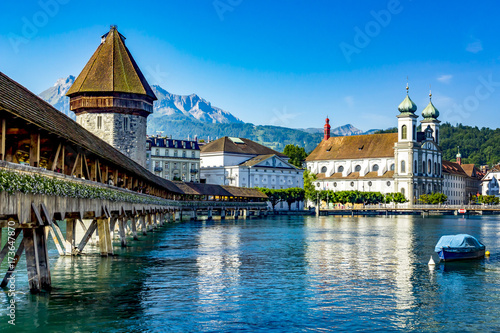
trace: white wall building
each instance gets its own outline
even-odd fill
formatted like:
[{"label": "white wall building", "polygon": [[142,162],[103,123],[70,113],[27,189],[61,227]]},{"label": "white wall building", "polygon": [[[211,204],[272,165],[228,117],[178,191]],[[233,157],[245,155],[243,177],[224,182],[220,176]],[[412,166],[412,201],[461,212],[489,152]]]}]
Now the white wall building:
[{"label": "white wall building", "polygon": [[189,182],[200,182],[200,177],[199,171],[200,169],[200,150],[197,141],[179,140],[155,137],[147,137],[146,168],[156,175],[169,180],[179,180]]},{"label": "white wall building", "polygon": [[489,170],[482,180],[481,187],[482,185],[482,194],[485,195],[492,195],[499,196],[500,194],[500,188],[499,184],[500,176],[500,164],[495,165],[491,170]]},{"label": "white wall building", "polygon": [[[303,170],[297,168],[288,162],[289,158],[285,155],[250,140],[243,138],[224,137],[209,143],[201,147],[201,162],[200,177],[202,182],[205,181],[210,184],[227,185],[242,187],[260,187],[276,189],[283,189],[295,187],[303,188]],[[292,204],[291,209],[303,209],[303,204]],[[287,203],[280,203],[276,209],[288,209]]]},{"label": "white wall building", "polygon": [[330,130],[329,119],[326,119],[324,139],[306,159],[307,168],[317,176],[316,186],[318,190],[328,189],[336,191],[346,190],[371,191],[377,191],[382,193],[401,192],[412,203],[416,202],[419,196],[424,193],[441,192],[443,184],[442,167],[442,153],[439,145],[439,112],[430,101],[422,113],[424,118],[421,122],[422,131],[417,133],[417,107],[409,97],[408,92],[406,97],[399,106],[398,125],[398,133],[379,134],[337,137],[330,137]]}]

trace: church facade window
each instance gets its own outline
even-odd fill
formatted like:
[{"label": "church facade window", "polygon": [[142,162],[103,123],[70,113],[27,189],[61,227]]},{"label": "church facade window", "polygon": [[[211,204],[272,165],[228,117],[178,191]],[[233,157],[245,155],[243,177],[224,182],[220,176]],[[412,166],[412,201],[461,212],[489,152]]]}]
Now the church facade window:
[{"label": "church facade window", "polygon": [[403,139],[403,140],[407,139],[407,126],[405,125],[403,125],[401,129],[401,139]]}]

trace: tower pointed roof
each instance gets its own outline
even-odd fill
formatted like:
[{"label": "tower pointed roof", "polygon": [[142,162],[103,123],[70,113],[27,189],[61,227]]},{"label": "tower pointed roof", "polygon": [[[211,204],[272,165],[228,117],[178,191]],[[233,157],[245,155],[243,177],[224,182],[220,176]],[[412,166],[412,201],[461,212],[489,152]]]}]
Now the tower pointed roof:
[{"label": "tower pointed roof", "polygon": [[115,92],[145,95],[155,100],[157,99],[155,95],[125,44],[125,37],[119,33],[116,26],[111,26],[110,31],[101,37],[101,43],[71,87],[68,91],[66,95],[71,97],[80,93]]}]

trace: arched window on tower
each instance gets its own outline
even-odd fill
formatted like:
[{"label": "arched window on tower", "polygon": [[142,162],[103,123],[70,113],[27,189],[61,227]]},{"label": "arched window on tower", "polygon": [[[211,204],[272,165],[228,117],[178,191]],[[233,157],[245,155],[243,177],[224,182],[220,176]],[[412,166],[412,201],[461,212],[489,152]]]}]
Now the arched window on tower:
[{"label": "arched window on tower", "polygon": [[417,161],[414,161],[414,168],[413,173],[418,173],[418,169],[416,168],[418,168],[418,164]]},{"label": "arched window on tower", "polygon": [[434,162],[434,174],[437,175],[438,175],[437,164],[438,163]]},{"label": "arched window on tower", "polygon": [[407,139],[407,126],[405,125],[403,125],[401,129],[401,139]]},{"label": "arched window on tower", "polygon": [[432,163],[430,159],[428,160],[427,173],[431,174],[429,173],[431,173]]},{"label": "arched window on tower", "polygon": [[439,131],[437,128],[435,131],[435,138],[436,144],[439,144],[438,139],[439,141]]},{"label": "arched window on tower", "polygon": [[413,132],[412,133],[414,142],[416,139],[416,127],[417,126],[413,125]]},{"label": "arched window on tower", "polygon": [[422,173],[424,173],[425,175],[426,171],[426,162],[424,161],[422,161]]},{"label": "arched window on tower", "polygon": [[403,173],[407,172],[406,171],[405,168],[406,170],[405,166],[406,168],[405,162],[403,159],[401,162],[401,168],[400,172]]}]

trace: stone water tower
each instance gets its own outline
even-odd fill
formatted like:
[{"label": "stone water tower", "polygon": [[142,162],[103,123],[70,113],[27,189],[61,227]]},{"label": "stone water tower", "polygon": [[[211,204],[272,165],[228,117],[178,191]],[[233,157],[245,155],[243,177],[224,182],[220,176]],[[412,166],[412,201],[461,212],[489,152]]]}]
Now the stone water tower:
[{"label": "stone water tower", "polygon": [[70,110],[75,112],[77,123],[107,142],[115,148],[141,165],[146,166],[146,140],[147,118],[153,111],[153,103],[157,98],[133,58],[125,44],[125,37],[119,33],[116,26],[111,26],[110,31],[101,37],[101,43],[71,87],[66,94],[70,99]]}]

